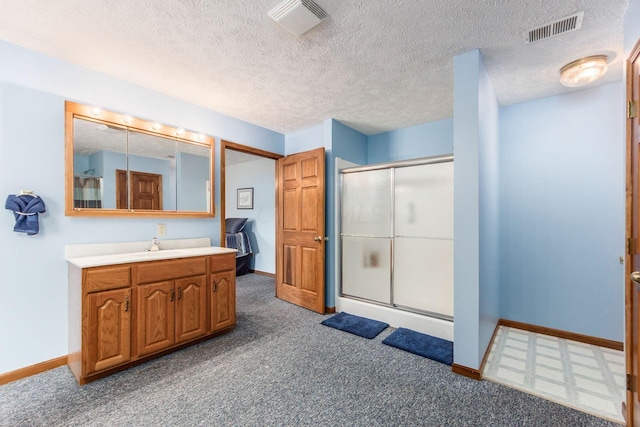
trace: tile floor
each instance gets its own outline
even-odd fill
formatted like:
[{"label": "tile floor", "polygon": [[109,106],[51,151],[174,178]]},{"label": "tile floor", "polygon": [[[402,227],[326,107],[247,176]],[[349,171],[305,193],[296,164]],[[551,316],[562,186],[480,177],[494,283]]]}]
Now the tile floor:
[{"label": "tile floor", "polygon": [[483,378],[525,391],[562,404],[617,422],[623,423],[621,403],[625,398],[625,373],[623,352],[545,335],[520,330],[508,327],[500,326],[497,333],[483,373]]}]

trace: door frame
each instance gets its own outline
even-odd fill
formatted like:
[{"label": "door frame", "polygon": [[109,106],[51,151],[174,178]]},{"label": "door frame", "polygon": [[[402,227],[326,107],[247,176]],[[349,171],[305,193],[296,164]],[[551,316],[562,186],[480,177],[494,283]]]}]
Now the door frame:
[{"label": "door frame", "polygon": [[[267,151],[221,139],[220,150],[220,166],[221,170],[220,175],[220,209],[219,213],[220,221],[220,247],[226,247],[225,231],[226,209],[226,151],[227,149],[257,156],[259,157],[273,159],[276,176],[274,191],[275,207],[277,212],[278,206],[278,200],[277,193],[278,191],[277,160],[285,156],[284,155]],[[276,247],[273,248],[276,253],[276,272],[277,274],[278,263]]]},{"label": "door frame", "polygon": [[[624,270],[625,274],[624,282],[625,290],[625,360],[627,380],[625,418],[628,426],[637,425],[640,421],[636,419],[637,405],[635,397],[639,391],[634,389],[634,385],[638,383],[638,379],[634,377],[634,359],[638,357],[637,350],[638,343],[634,341],[634,314],[639,308],[634,306],[634,282],[630,280],[630,275],[633,270],[633,255],[638,250],[637,246],[638,242],[633,234],[633,201],[634,186],[640,184],[633,181],[633,162],[640,160],[632,158],[633,148],[633,121],[628,114],[629,103],[633,103],[633,62],[640,57],[640,39],[635,45],[625,63],[626,69],[626,81],[625,116],[626,130],[625,201],[626,205],[625,220],[625,236],[626,246],[624,261],[625,266]],[[635,104],[636,115],[640,106]],[[640,194],[640,189],[636,189],[637,198]]]}]

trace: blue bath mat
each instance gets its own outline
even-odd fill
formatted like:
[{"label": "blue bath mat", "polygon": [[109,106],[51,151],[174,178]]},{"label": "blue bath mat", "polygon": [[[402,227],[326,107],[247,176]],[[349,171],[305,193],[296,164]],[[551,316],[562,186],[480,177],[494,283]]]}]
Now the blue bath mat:
[{"label": "blue bath mat", "polygon": [[381,342],[384,344],[410,352],[451,366],[453,362],[453,343],[449,341],[403,328],[398,328]]},{"label": "blue bath mat", "polygon": [[327,326],[354,334],[365,338],[372,339],[389,326],[387,323],[349,314],[344,312],[341,312],[321,322],[321,324]]}]

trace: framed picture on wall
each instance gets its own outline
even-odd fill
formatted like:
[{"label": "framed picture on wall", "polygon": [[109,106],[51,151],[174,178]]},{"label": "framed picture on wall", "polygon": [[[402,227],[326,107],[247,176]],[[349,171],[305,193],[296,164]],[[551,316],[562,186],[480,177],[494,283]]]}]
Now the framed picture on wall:
[{"label": "framed picture on wall", "polygon": [[237,188],[237,209],[253,209],[253,188]]}]

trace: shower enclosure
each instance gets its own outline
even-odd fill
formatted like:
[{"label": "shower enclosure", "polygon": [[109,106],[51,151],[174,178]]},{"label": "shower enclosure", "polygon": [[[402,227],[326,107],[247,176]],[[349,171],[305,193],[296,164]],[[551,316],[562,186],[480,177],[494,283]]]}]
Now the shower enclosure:
[{"label": "shower enclosure", "polygon": [[341,297],[411,312],[453,322],[453,156],[448,155],[394,163],[349,168],[341,170]]}]

